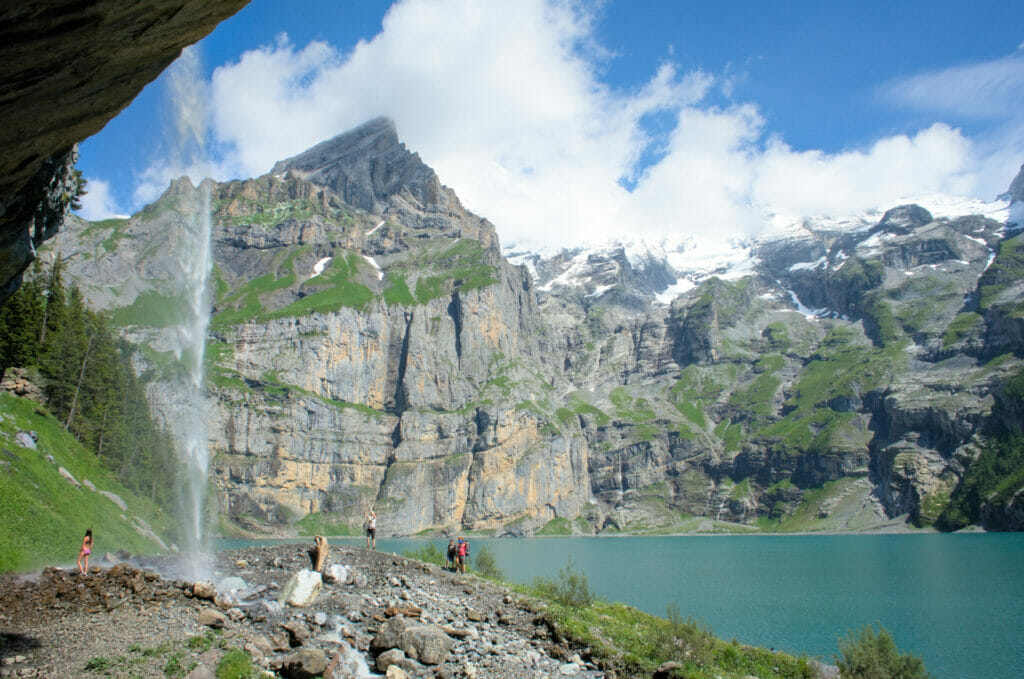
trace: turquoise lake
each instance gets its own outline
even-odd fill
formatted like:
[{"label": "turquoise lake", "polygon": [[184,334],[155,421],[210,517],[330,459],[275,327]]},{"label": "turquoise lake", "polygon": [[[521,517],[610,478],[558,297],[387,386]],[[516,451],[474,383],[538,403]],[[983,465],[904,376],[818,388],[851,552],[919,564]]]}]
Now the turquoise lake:
[{"label": "turquoise lake", "polygon": [[[831,659],[846,632],[878,621],[892,632],[898,646],[923,658],[929,671],[940,679],[980,677],[1014,679],[1024,676],[1024,534],[924,534],[916,535],[815,535],[472,539],[472,547],[489,546],[509,581],[528,583],[536,576],[555,577],[571,555],[577,570],[586,574],[592,589],[603,598],[625,602],[664,618],[668,604],[676,604],[681,614],[702,620],[722,639]],[[377,540],[378,550],[401,553],[432,541],[442,550],[448,541],[408,538]],[[230,548],[255,543],[223,539],[219,546]],[[361,545],[361,540],[338,538],[333,543]]]}]

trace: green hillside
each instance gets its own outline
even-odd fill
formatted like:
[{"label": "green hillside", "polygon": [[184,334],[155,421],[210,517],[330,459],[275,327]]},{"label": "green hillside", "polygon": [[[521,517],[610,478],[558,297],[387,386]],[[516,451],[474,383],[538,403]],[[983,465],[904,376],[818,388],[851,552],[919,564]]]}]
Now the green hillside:
[{"label": "green hillside", "polygon": [[[135,553],[151,553],[165,550],[157,540],[145,535],[147,525],[171,547],[170,539],[175,527],[171,516],[148,499],[135,495],[118,481],[115,474],[103,467],[95,454],[84,447],[42,406],[34,401],[0,392],[0,517],[0,572],[29,570],[44,566],[74,564],[86,528],[92,528],[95,542],[93,564],[105,552],[123,549]],[[20,446],[16,438],[18,431],[35,431],[38,437],[35,449]],[[116,494],[128,508],[123,510],[99,491]],[[62,467],[80,484],[75,485],[59,472]],[[94,484],[96,491],[90,490],[85,481]]]}]

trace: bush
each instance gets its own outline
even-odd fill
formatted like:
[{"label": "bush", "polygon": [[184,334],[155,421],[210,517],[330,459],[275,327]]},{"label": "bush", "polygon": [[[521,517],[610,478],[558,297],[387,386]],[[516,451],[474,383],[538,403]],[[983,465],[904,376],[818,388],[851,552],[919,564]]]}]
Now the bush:
[{"label": "bush", "polygon": [[504,575],[502,571],[498,566],[493,552],[487,546],[481,546],[472,560],[472,569],[478,574],[483,577],[494,580],[504,580]]},{"label": "bush", "polygon": [[715,646],[715,639],[711,630],[693,618],[682,616],[677,605],[673,603],[667,606],[667,618],[668,624],[660,628],[658,636],[658,644],[661,655],[666,658],[676,660],[688,660],[699,665],[711,662]]},{"label": "bush", "polygon": [[879,624],[877,633],[870,624],[858,632],[850,632],[845,639],[839,641],[839,649],[842,657],[835,657],[842,679],[927,679],[931,676],[927,672],[921,659],[913,655],[901,653],[896,647],[891,634]]},{"label": "bush", "polygon": [[429,543],[415,550],[408,550],[403,552],[404,557],[442,566],[445,564],[445,556],[434,543]]},{"label": "bush", "polygon": [[585,575],[574,570],[575,564],[570,554],[566,567],[560,570],[557,581],[539,577],[534,579],[534,588],[539,595],[552,600],[562,605],[577,608],[589,607],[595,600],[594,593],[590,590],[588,581]]}]

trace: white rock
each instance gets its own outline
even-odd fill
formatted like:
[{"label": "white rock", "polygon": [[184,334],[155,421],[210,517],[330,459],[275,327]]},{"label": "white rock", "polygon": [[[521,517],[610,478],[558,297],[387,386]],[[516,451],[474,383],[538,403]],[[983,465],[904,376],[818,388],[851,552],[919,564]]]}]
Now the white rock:
[{"label": "white rock", "polygon": [[100,495],[102,495],[110,500],[115,504],[123,511],[127,511],[127,506],[121,498],[117,495],[113,493],[106,491],[98,491]]},{"label": "white rock", "polygon": [[68,470],[61,466],[57,469],[60,475],[73,485],[77,487],[81,487],[79,483]]},{"label": "white rock", "polygon": [[333,564],[326,569],[324,580],[329,583],[345,583],[349,576],[349,570],[343,565],[337,564]]},{"label": "white rock", "polygon": [[278,600],[283,604],[298,607],[305,607],[314,603],[322,588],[323,583],[320,573],[307,569],[303,569],[291,577],[284,587]]},{"label": "white rock", "polygon": [[559,673],[565,676],[574,676],[579,673],[581,669],[580,666],[574,663],[567,663],[562,665],[558,669]]}]

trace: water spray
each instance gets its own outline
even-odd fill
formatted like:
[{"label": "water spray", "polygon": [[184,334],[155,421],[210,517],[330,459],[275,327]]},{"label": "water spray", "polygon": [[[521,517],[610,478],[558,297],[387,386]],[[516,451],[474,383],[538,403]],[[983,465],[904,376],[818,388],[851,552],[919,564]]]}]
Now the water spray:
[{"label": "water spray", "polygon": [[[200,181],[195,196],[194,206],[184,223],[184,240],[180,254],[182,292],[187,301],[187,314],[176,328],[177,353],[186,370],[180,419],[174,426],[186,467],[186,484],[183,510],[187,532],[183,566],[187,577],[194,580],[206,579],[210,569],[206,555],[209,551],[209,540],[205,530],[204,509],[209,479],[209,449],[205,407],[204,352],[210,317],[209,275],[212,268],[211,237],[212,228],[210,181]],[[169,94],[174,113],[176,156],[169,159],[178,169],[203,177],[213,174],[207,152],[207,117],[205,85],[198,49],[189,46],[169,69]]]}]

